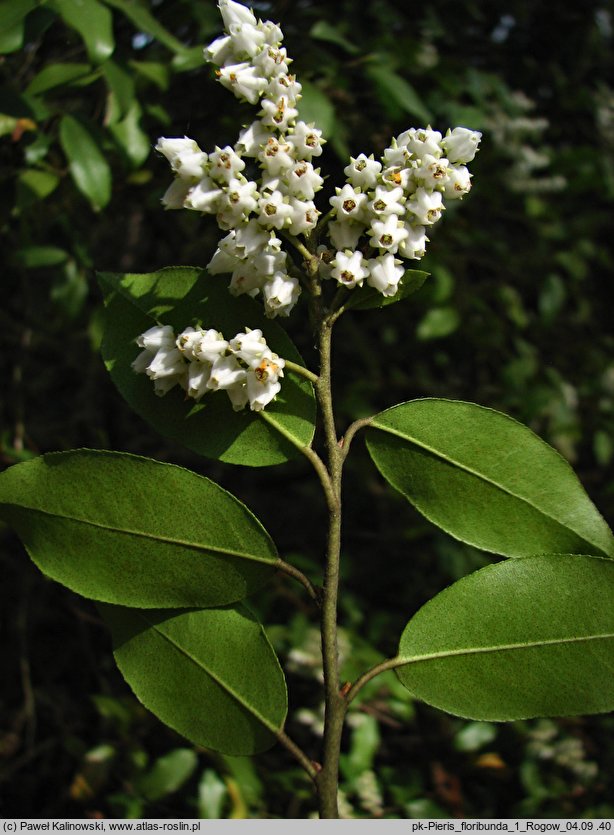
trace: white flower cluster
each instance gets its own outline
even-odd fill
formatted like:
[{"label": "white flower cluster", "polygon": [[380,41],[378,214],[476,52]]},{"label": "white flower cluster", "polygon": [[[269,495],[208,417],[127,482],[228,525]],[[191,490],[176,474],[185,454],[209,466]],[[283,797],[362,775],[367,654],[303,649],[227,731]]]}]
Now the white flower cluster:
[{"label": "white flower cluster", "polygon": [[[319,214],[313,199],[324,182],[311,160],[323,153],[321,131],[297,119],[301,86],[289,72],[290,59],[281,44],[283,36],[279,27],[270,21],[258,21],[251,10],[232,0],[220,0],[219,6],[227,32],[205,48],[205,58],[218,66],[218,80],[240,99],[260,106],[259,118],[242,131],[235,146],[218,147],[210,154],[203,152],[196,142],[186,137],[177,139],[160,138],[156,147],[169,161],[177,177],[161,201],[168,209],[186,208],[214,215],[220,228],[228,232],[208,265],[209,273],[232,273],[230,291],[235,294],[262,295],[267,316],[288,315],[300,296],[299,280],[288,273],[287,254],[275,232],[283,229],[295,236],[307,234],[316,226]],[[246,166],[244,158],[253,158],[260,168],[258,181],[247,179],[243,173]]]},{"label": "white flower cluster", "polygon": [[[322,154],[322,131],[297,119],[301,87],[289,70],[290,59],[282,45],[283,35],[277,23],[258,20],[250,9],[232,0],[220,0],[219,5],[226,32],[204,49],[205,59],[217,66],[218,80],[241,100],[260,107],[258,118],[243,130],[234,146],[217,147],[207,155],[191,138],[161,138],[155,148],[169,160],[176,178],[162,199],[166,208],[186,208],[215,216],[219,227],[227,232],[207,266],[210,274],[231,273],[230,290],[232,294],[262,295],[267,316],[289,315],[301,292],[299,281],[291,272],[280,234],[307,235],[317,226],[319,212],[313,200],[323,185],[323,179],[312,160]],[[459,126],[444,136],[431,128],[409,129],[393,140],[380,161],[360,153],[345,169],[347,183],[330,198],[333,219],[327,225],[332,248],[320,248],[320,276],[334,279],[349,290],[366,282],[387,297],[395,294],[404,271],[401,258],[419,259],[425,254],[428,227],[441,218],[445,200],[460,198],[471,189],[470,174],[465,164],[475,157],[481,134]],[[260,169],[256,179],[246,178],[246,158]]]},{"label": "white flower cluster", "polygon": [[225,390],[235,411],[242,410],[248,403],[252,411],[260,411],[278,394],[285,361],[270,350],[260,330],[247,328],[228,342],[217,330],[187,327],[177,337],[170,325],[156,325],[137,337],[137,343],[143,350],[131,364],[135,373],[144,373],[153,381],[156,394],[163,396],[177,384],[184,390],[187,397],[198,401],[210,391]]},{"label": "white flower cluster", "polygon": [[[349,290],[366,282],[387,297],[394,295],[404,271],[401,258],[420,259],[425,253],[428,228],[439,220],[445,207],[444,199],[460,199],[471,189],[470,174],[466,166],[476,154],[481,134],[459,126],[445,136],[429,127],[425,129],[409,129],[396,138],[384,152],[381,162],[362,154],[352,159],[344,171],[348,181],[330,200],[335,218],[328,224],[329,236],[337,255],[322,258],[321,275],[331,277]],[[364,255],[359,243],[364,237],[375,254],[370,259]]]}]

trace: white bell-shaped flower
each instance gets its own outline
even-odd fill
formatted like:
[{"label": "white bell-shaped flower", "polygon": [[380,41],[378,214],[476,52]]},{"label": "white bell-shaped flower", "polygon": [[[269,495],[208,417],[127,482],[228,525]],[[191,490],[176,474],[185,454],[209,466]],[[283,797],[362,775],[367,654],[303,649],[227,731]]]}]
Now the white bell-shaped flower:
[{"label": "white bell-shaped flower", "polygon": [[336,194],[328,200],[335,210],[338,218],[342,220],[358,220],[362,218],[363,212],[367,202],[367,195],[359,190],[355,189],[349,182],[340,189],[336,187]]},{"label": "white bell-shaped flower", "polygon": [[165,209],[170,210],[176,210],[186,208],[185,202],[192,187],[190,183],[179,178],[175,178],[161,199],[161,202]]},{"label": "white bell-shaped flower", "polygon": [[219,357],[213,364],[207,386],[213,390],[223,390],[235,386],[236,384],[245,382],[246,374],[245,369],[241,367],[234,355]]},{"label": "white bell-shaped flower", "polygon": [[400,260],[396,259],[390,252],[373,259],[368,260],[369,275],[366,282],[385,296],[389,297],[395,295],[398,289],[399,282],[405,271]]},{"label": "white bell-shaped flower", "polygon": [[259,74],[255,67],[245,61],[240,63],[224,66],[218,71],[218,78],[220,82],[236,96],[247,101],[252,104],[256,104],[260,98],[268,83],[268,79]]},{"label": "white bell-shaped flower", "polygon": [[198,362],[190,362],[188,366],[187,386],[186,390],[188,397],[192,398],[198,402],[203,396],[211,391],[208,385],[211,367],[210,363]]},{"label": "white bell-shaped flower", "polygon": [[299,280],[281,271],[277,271],[270,280],[263,285],[262,292],[265,304],[265,311],[268,317],[273,317],[279,315],[284,316],[288,316],[298,300],[301,292]]},{"label": "white bell-shaped flower", "polygon": [[348,289],[352,289],[357,286],[362,286],[364,279],[368,277],[369,272],[367,263],[362,254],[359,250],[354,251],[346,250],[342,252],[337,252],[334,260],[332,263],[331,277],[337,280],[340,285],[344,286]]},{"label": "white bell-shaped flower", "polygon": [[322,153],[322,146],[325,141],[322,137],[322,131],[313,126],[308,124],[303,121],[297,121],[289,133],[288,138],[295,150],[298,159],[310,160],[313,156],[320,156]]},{"label": "white bell-shaped flower", "polygon": [[255,368],[264,357],[269,355],[270,351],[260,329],[252,329],[246,328],[245,332],[238,333],[234,338],[230,340],[229,346],[236,356],[251,368]]},{"label": "white bell-shaped flower", "polygon": [[233,0],[220,0],[218,5],[223,21],[225,29],[228,31],[233,24],[248,24],[257,25],[257,20],[251,9]]},{"label": "white bell-shaped flower", "polygon": [[471,190],[471,175],[466,166],[450,166],[448,170],[448,178],[444,190],[444,196],[448,199],[460,199]]},{"label": "white bell-shaped flower", "polygon": [[401,147],[406,147],[410,155],[421,160],[425,155],[430,154],[436,157],[442,156],[442,148],[441,146],[442,134],[429,128],[411,128],[400,135],[397,139],[397,145]]},{"label": "white bell-shaped flower", "polygon": [[439,191],[431,191],[424,188],[418,188],[406,205],[407,212],[414,216],[412,220],[413,223],[426,226],[431,225],[439,220],[444,209],[442,195]]},{"label": "white bell-shaped flower", "polygon": [[376,248],[383,249],[393,254],[397,252],[399,245],[407,236],[407,231],[404,224],[399,219],[397,215],[392,214],[387,216],[382,220],[373,221],[368,233],[371,237],[371,246]]},{"label": "white bell-shaped flower", "polygon": [[376,186],[373,199],[369,202],[368,207],[369,211],[375,215],[382,217],[392,214],[400,216],[404,213],[404,193],[402,187],[388,188],[385,186]]},{"label": "white bell-shaped flower", "polygon": [[481,132],[472,130],[462,127],[457,127],[449,131],[441,142],[441,146],[445,151],[450,162],[454,164],[458,163],[465,164],[473,160],[477,151],[481,138]]},{"label": "white bell-shaped flower", "polygon": [[218,360],[222,356],[223,356],[228,348],[228,343],[220,332],[214,329],[209,329],[205,331],[200,331],[201,338],[194,348],[194,354],[196,359],[202,362],[206,362],[212,364]]},{"label": "white bell-shaped flower", "polygon": [[375,187],[378,180],[378,176],[382,169],[382,164],[374,159],[372,154],[368,157],[362,152],[357,158],[350,157],[350,164],[344,168],[344,172],[352,186],[366,190]]},{"label": "white bell-shaped flower", "polygon": [[426,246],[429,239],[426,235],[426,230],[424,226],[413,226],[406,223],[405,228],[408,234],[400,244],[398,250],[398,254],[407,259],[418,260],[425,256]]}]

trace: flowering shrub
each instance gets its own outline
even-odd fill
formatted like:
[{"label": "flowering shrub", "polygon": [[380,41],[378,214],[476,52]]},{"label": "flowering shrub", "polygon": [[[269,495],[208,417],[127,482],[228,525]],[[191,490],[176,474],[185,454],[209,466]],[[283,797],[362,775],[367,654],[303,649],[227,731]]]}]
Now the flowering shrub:
[{"label": "flowering shrub", "polygon": [[[462,197],[470,190],[469,164],[477,151],[480,133],[458,126],[444,135],[430,127],[405,130],[378,159],[360,152],[344,169],[348,182],[334,189],[326,214],[314,202],[325,181],[312,159],[322,156],[321,130],[299,119],[300,84],[290,72],[280,28],[232,0],[220,0],[226,32],[205,49],[221,83],[243,101],[261,108],[234,145],[205,152],[190,138],[160,138],[156,147],[170,163],[176,177],[162,199],[168,209],[184,208],[214,216],[224,235],[206,268],[169,267],[152,274],[100,274],[107,314],[102,353],[111,377],[129,404],[161,433],[214,460],[263,467],[303,455],[319,479],[329,516],[321,585],[279,556],[269,534],[245,506],[210,480],[180,468],[131,455],[87,449],[49,455],[11,468],[0,476],[0,514],[21,536],[32,558],[48,576],[97,601],[112,633],[118,666],[140,701],[163,721],[196,744],[234,755],[256,754],[278,741],[296,758],[314,784],[322,817],[336,817],[340,750],[345,717],[369,680],[393,668],[411,696],[460,716],[491,720],[611,710],[614,698],[609,672],[614,661],[614,536],[566,462],[531,431],[502,414],[475,404],[438,399],[411,400],[355,422],[338,435],[331,380],[332,333],[339,316],[404,301],[426,280],[426,273],[403,266],[425,254],[427,229],[441,218],[445,201]],[[378,472],[431,522],[458,539],[507,560],[496,562],[444,589],[409,619],[394,657],[382,660],[346,684],[340,678],[337,620],[341,550],[342,472],[354,439],[361,430]],[[325,709],[322,754],[303,751],[286,732],[287,698],[284,674],[264,630],[244,601],[277,573],[299,582],[319,615]],[[303,295],[319,354],[319,371],[308,369],[276,318],[289,316]],[[316,419],[323,429],[324,455],[313,445]],[[229,398],[208,395],[224,389]]]}]

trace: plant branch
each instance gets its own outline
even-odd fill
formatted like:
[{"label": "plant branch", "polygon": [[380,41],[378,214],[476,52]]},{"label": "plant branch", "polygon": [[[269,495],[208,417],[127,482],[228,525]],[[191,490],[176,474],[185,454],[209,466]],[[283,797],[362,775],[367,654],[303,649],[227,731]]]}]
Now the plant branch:
[{"label": "plant branch", "polygon": [[373,416],[362,418],[355,421],[349,426],[345,434],[341,439],[339,443],[342,452],[343,460],[349,452],[351,443],[354,437],[359,430],[370,425],[373,420]]},{"label": "plant branch", "polygon": [[357,679],[349,690],[346,695],[346,702],[348,706],[357,695],[362,688],[372,679],[381,673],[394,668],[401,666],[405,663],[400,657],[395,657],[381,662],[370,669]]},{"label": "plant branch", "polygon": [[319,767],[311,761],[298,745],[291,740],[283,730],[276,732],[276,737],[281,744],[290,752],[308,774],[311,779],[315,781],[319,772]]},{"label": "plant branch", "polygon": [[338,818],[337,795],[341,737],[347,702],[340,693],[338,652],[337,619],[341,537],[341,479],[343,458],[337,440],[332,399],[331,370],[331,336],[332,326],[320,310],[319,342],[320,360],[320,375],[316,390],[322,412],[328,457],[328,467],[333,501],[329,503],[329,522],[322,602],[321,631],[323,666],[325,693],[325,711],[323,767],[317,778],[320,806],[320,817],[325,818]]},{"label": "plant branch", "polygon": [[305,367],[291,361],[285,359],[285,368],[308,380],[314,384],[318,382],[318,376]]},{"label": "plant branch", "polygon": [[257,413],[264,420],[295,446],[311,463],[319,477],[325,494],[329,508],[333,506],[335,502],[332,485],[329,473],[324,463],[317,453],[311,447],[303,445],[268,413],[263,410]]},{"label": "plant branch", "polygon": [[306,575],[294,566],[280,559],[277,565],[278,569],[287,575],[299,581],[305,588],[312,600],[319,604],[320,599],[317,591]]}]

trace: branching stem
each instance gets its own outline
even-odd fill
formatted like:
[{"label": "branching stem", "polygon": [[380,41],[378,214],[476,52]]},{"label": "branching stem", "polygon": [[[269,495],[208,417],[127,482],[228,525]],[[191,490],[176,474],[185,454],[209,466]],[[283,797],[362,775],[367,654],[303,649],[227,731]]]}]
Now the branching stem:
[{"label": "branching stem", "polygon": [[285,368],[289,371],[291,371],[303,377],[308,380],[314,384],[318,383],[318,376],[305,367],[293,362],[286,359],[285,362]]},{"label": "branching stem", "polygon": [[294,566],[280,559],[277,565],[278,569],[287,575],[297,580],[304,586],[311,599],[317,603],[319,603],[320,598],[316,589],[307,577],[306,575]]},{"label": "branching stem", "polygon": [[347,693],[346,698],[347,705],[349,705],[357,695],[364,685],[381,673],[401,666],[406,662],[398,657],[386,660],[375,665],[356,680]]},{"label": "branching stem", "polygon": [[319,766],[311,761],[298,745],[291,740],[283,730],[277,732],[276,736],[278,740],[293,756],[299,763],[307,773],[311,779],[315,781],[319,772]]}]

